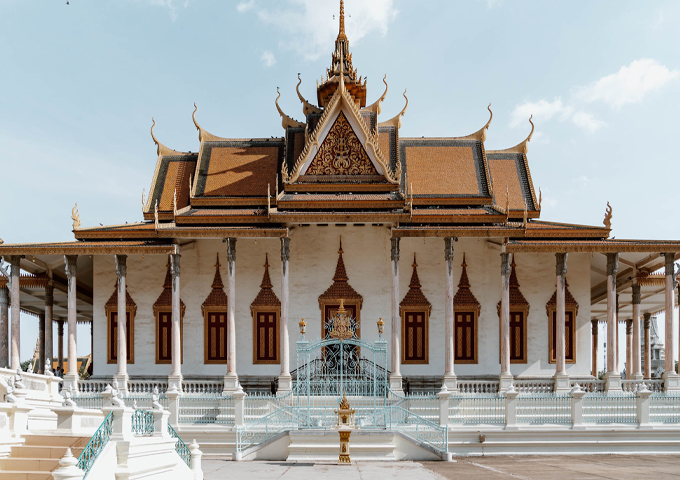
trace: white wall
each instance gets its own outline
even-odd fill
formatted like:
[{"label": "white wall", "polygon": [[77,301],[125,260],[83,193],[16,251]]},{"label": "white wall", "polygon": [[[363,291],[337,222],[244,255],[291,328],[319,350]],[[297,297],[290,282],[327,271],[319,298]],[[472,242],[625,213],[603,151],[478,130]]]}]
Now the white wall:
[{"label": "white wall", "polygon": [[[298,323],[302,317],[308,322],[308,339],[317,339],[321,333],[321,314],[317,299],[331,284],[337,261],[340,234],[343,241],[344,259],[351,284],[364,298],[361,316],[363,340],[371,341],[377,338],[376,322],[381,316],[386,323],[385,338],[390,336],[390,232],[388,227],[362,226],[297,227],[291,231],[289,328],[290,334],[291,369],[296,368],[295,343],[298,338]],[[500,250],[489,247],[484,239],[462,239],[455,243],[454,278],[456,286],[460,276],[463,253],[466,254],[471,289],[482,305],[479,323],[479,365],[456,365],[457,375],[496,375],[500,372],[497,303],[500,299]],[[200,306],[211,291],[216,253],[220,253],[222,276],[226,282],[226,247],[220,240],[198,240],[192,249],[183,251],[181,262],[181,297],[187,306],[184,321],[184,375],[224,375],[225,365],[203,365],[203,319]],[[279,295],[281,277],[280,244],[278,239],[255,240],[239,239],[236,244],[236,280],[237,370],[240,374],[277,376],[280,365],[252,365],[252,322],[250,304],[258,293],[263,271],[265,252],[269,254],[270,270],[274,291]],[[424,293],[432,304],[429,332],[430,360],[429,365],[404,365],[401,372],[406,375],[441,375],[444,368],[444,241],[440,238],[415,239],[407,238],[401,240],[400,281],[400,299],[406,294],[412,271],[413,253],[417,253],[418,270]],[[512,364],[512,373],[516,375],[553,375],[555,366],[548,363],[548,322],[545,305],[555,290],[555,259],[553,254],[518,254],[516,258],[518,279],[523,293],[531,305],[528,321],[528,364]],[[161,292],[166,270],[166,256],[128,257],[128,289],[138,307],[135,323],[135,364],[128,367],[129,375],[168,375],[171,365],[155,365],[155,322],[152,306]],[[568,364],[567,371],[570,375],[588,375],[590,371],[590,254],[570,254],[568,261],[568,281],[570,289],[580,305],[577,321],[577,365]],[[113,256],[96,256],[94,264],[95,375],[113,375],[117,366],[106,364],[106,323],[104,305],[113,291],[116,278]]]}]

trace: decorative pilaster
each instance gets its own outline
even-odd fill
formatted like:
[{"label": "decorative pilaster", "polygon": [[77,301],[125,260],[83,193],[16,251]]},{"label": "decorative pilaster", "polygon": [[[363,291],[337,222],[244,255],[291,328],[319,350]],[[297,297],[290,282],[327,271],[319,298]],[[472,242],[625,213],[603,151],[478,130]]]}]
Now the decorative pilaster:
[{"label": "decorative pilaster", "polygon": [[401,320],[399,312],[399,269],[400,247],[400,237],[393,237],[391,240],[391,272],[392,282],[391,311],[392,315],[391,328],[391,362],[390,389],[397,392],[402,392],[402,376],[400,372],[401,352],[401,341],[400,337],[401,329]]},{"label": "decorative pilaster", "polygon": [[12,278],[10,294],[11,298],[10,302],[11,306],[11,325],[10,348],[11,359],[10,360],[10,368],[15,371],[20,368],[20,291],[20,255],[13,255],[8,257],[11,267],[10,274]]},{"label": "decorative pilaster", "polygon": [[675,364],[676,357],[674,349],[675,345],[673,327],[673,323],[675,298],[674,291],[677,285],[675,277],[674,253],[664,253],[665,259],[665,357],[665,371],[663,375],[665,387],[666,391],[671,390],[680,390],[680,377],[675,372]]},{"label": "decorative pilaster", "polygon": [[591,320],[592,346],[592,356],[591,363],[592,367],[591,371],[591,375],[596,378],[598,377],[598,345],[599,347],[598,339],[598,333],[599,327],[598,320]]},{"label": "decorative pilaster", "polygon": [[76,293],[77,255],[65,255],[65,262],[66,260],[65,271],[67,276],[68,288],[68,343],[67,356],[68,362],[67,366],[68,370],[64,377],[64,388],[72,387],[73,391],[77,391],[78,376],[77,363],[77,300]]},{"label": "decorative pilaster", "polygon": [[608,253],[607,256],[607,356],[607,364],[606,383],[605,387],[606,391],[613,390],[621,390],[621,378],[618,372],[616,349],[617,342],[616,335],[618,322],[616,312],[617,307],[616,294],[616,284],[618,269],[619,253]]},{"label": "decorative pilaster", "polygon": [[282,273],[281,294],[281,316],[280,320],[281,330],[281,371],[279,377],[279,391],[286,392],[292,390],[292,382],[290,372],[290,357],[289,348],[290,350],[288,325],[289,317],[289,270],[290,248],[290,237],[281,238],[281,269]]},{"label": "decorative pilaster", "polygon": [[505,246],[501,255],[501,276],[502,284],[500,308],[500,340],[501,362],[500,385],[500,390],[505,391],[512,383],[512,375],[510,372],[510,349],[509,326],[509,296],[511,267],[510,262],[511,258],[511,254],[505,252]]},{"label": "decorative pilaster", "polygon": [[126,300],[127,296],[126,287],[126,265],[127,255],[115,255],[117,282],[118,293],[117,302],[117,372],[114,377],[117,381],[121,392],[126,393],[127,389],[128,376],[127,371],[127,304]]},{"label": "decorative pilaster", "polygon": [[567,391],[570,387],[569,378],[566,374],[566,370],[565,366],[566,360],[565,333],[565,298],[567,265],[567,253],[556,253],[556,282],[557,286],[556,295],[556,329],[555,333],[556,339],[556,371],[554,379],[555,381],[555,391]]},{"label": "decorative pilaster", "polygon": [[632,377],[633,362],[632,359],[632,344],[633,324],[633,320],[629,318],[626,322],[626,379],[631,381]]},{"label": "decorative pilaster", "polygon": [[46,362],[49,362],[50,368],[52,368],[53,363],[53,292],[54,288],[50,280],[45,288],[45,354]]},{"label": "decorative pilaster", "polygon": [[644,315],[644,379],[651,379],[651,312],[645,312]]},{"label": "decorative pilaster", "polygon": [[227,250],[228,271],[227,276],[227,294],[228,298],[227,319],[227,373],[224,378],[224,392],[227,393],[242,390],[239,384],[236,369],[236,345],[235,322],[235,306],[236,302],[235,293],[235,270],[236,252],[235,250],[236,238],[226,238]]},{"label": "decorative pilaster", "polygon": [[5,287],[0,287],[0,367],[5,368],[9,366],[9,343],[8,339],[9,329],[9,290]]},{"label": "decorative pilaster", "polygon": [[[182,314],[181,310],[180,287],[180,266],[181,254],[170,254],[170,265],[172,281],[172,312],[171,357],[172,369],[169,378],[169,385],[181,390],[182,376],[181,370],[182,356],[181,321]],[[122,295],[119,289],[118,301],[125,300],[125,291],[123,290]],[[121,355],[119,350],[118,358],[120,362]],[[127,355],[124,350],[123,355]],[[121,322],[117,323],[120,327]],[[126,303],[123,303],[124,308]]]},{"label": "decorative pilaster", "polygon": [[454,249],[453,244],[456,239],[448,236],[445,240],[445,266],[446,278],[445,283],[446,287],[445,304],[445,370],[443,383],[449,391],[457,390],[457,379],[454,369],[454,288],[453,269]]}]

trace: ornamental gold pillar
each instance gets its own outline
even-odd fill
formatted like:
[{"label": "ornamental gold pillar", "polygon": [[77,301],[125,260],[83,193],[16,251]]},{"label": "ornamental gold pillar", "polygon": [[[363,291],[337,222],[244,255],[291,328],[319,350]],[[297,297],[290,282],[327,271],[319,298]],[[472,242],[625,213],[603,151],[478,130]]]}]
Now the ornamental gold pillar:
[{"label": "ornamental gold pillar", "polygon": [[616,289],[619,255],[618,253],[607,253],[607,346],[607,365],[605,379],[606,379],[605,390],[607,391],[611,390],[616,391],[622,389],[620,373],[618,373],[617,356],[617,337],[616,339],[618,321],[616,313],[617,308]]},{"label": "ornamental gold pillar", "polygon": [[5,368],[9,366],[9,350],[8,346],[9,324],[9,290],[5,287],[0,287],[0,367]]},{"label": "ornamental gold pillar", "polygon": [[67,277],[68,287],[68,305],[67,309],[68,327],[67,372],[64,377],[64,388],[71,386],[74,391],[78,391],[78,383],[77,346],[77,301],[76,290],[77,286],[76,282],[77,268],[77,255],[65,255],[66,264],[65,269]]},{"label": "ornamental gold pillar", "polygon": [[399,309],[399,273],[400,237],[393,237],[391,240],[391,278],[392,282],[391,309],[391,368],[392,372],[389,379],[390,385],[390,389],[397,392],[402,392],[402,376],[400,372],[401,352],[401,340],[400,336],[401,330],[401,321]]},{"label": "ornamental gold pillar", "polygon": [[[289,276],[290,238],[288,237],[280,238],[281,244],[281,269],[282,273],[281,294],[281,315],[280,319],[281,333],[280,343],[281,353],[281,369],[279,377],[279,390],[283,392],[291,391],[292,387],[292,382],[290,372],[290,357],[289,348],[290,350],[288,325],[289,317]],[[228,303],[231,304],[231,298]]]},{"label": "ornamental gold pillar", "polygon": [[632,326],[633,330],[632,335],[632,375],[629,377],[634,380],[642,380],[643,376],[641,370],[641,342],[640,315],[641,289],[639,285],[635,279],[632,288],[632,303],[633,311]]},{"label": "ornamental gold pillar", "polygon": [[236,302],[235,291],[235,266],[236,254],[235,250],[236,238],[226,238],[228,266],[227,283],[228,309],[227,307],[227,373],[224,378],[224,384],[223,391],[226,393],[232,393],[236,391],[242,391],[238,381],[238,376],[236,370],[236,345],[235,322],[235,306]]},{"label": "ornamental gold pillar", "polygon": [[505,246],[503,246],[503,251],[501,254],[501,296],[500,319],[500,347],[501,359],[500,390],[505,391],[512,382],[513,377],[510,371],[510,349],[509,326],[509,289],[511,269],[510,263],[511,255],[505,251]]},{"label": "ornamental gold pillar", "polygon": [[[115,255],[117,282],[117,366],[117,372],[114,378],[118,381],[119,389],[123,392],[127,392],[128,377],[127,368],[127,319],[126,266],[127,255]],[[173,349],[174,347],[174,317],[173,319]],[[174,351],[173,353],[173,362],[174,360]]]},{"label": "ornamental gold pillar", "polygon": [[665,390],[680,390],[680,378],[675,371],[675,363],[676,357],[674,349],[675,345],[673,327],[674,308],[675,298],[674,291],[677,285],[675,277],[674,253],[664,253],[665,259],[665,359],[665,371],[663,375]]}]

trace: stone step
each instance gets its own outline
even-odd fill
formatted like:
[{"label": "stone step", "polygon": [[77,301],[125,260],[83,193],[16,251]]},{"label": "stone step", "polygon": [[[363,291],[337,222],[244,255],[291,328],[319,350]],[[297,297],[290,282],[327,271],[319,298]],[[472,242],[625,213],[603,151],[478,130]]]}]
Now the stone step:
[{"label": "stone step", "polygon": [[[288,461],[337,461],[339,453],[339,435],[337,431],[329,431],[301,430],[290,432],[290,443],[288,447]],[[371,461],[396,461],[394,438],[394,433],[383,431],[357,431],[352,432],[350,439],[350,452],[352,460]]]},{"label": "stone step", "polygon": [[50,446],[57,447],[55,446],[74,447],[85,447],[89,441],[91,437],[73,436],[62,436],[40,435],[25,435],[25,446]]},{"label": "stone step", "polygon": [[[10,457],[13,458],[32,458],[55,459],[61,459],[65,454],[68,447],[60,446],[55,447],[43,446],[27,446],[21,445],[21,446],[12,446]],[[71,447],[72,454],[77,458],[81,454],[84,447]]]},{"label": "stone step", "polygon": [[4,472],[7,471],[39,471],[50,472],[58,468],[59,459],[55,458],[29,458],[23,457],[15,458],[12,457],[8,458],[4,458],[0,459],[0,471]]},{"label": "stone step", "polygon": [[0,472],[0,480],[52,480],[53,478],[51,472],[29,471],[23,471],[21,472]]}]

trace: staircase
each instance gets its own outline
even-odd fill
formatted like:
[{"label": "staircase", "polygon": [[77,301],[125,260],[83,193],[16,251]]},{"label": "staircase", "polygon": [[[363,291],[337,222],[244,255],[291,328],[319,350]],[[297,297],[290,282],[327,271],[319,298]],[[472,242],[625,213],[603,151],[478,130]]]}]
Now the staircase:
[{"label": "staircase", "polygon": [[52,480],[51,472],[57,469],[59,460],[65,455],[67,448],[71,448],[72,454],[77,458],[89,441],[90,437],[38,435],[25,435],[25,441],[22,445],[12,446],[10,456],[0,459],[0,480]]}]

